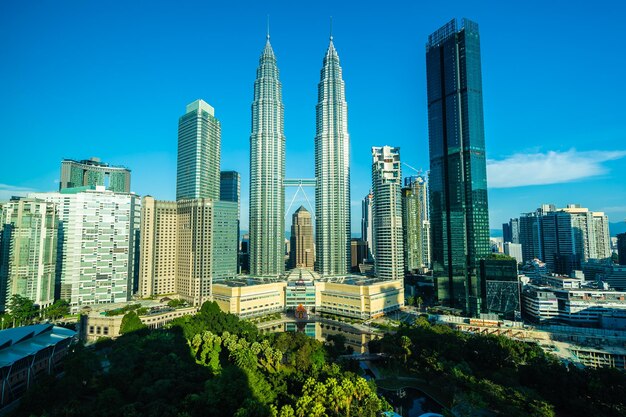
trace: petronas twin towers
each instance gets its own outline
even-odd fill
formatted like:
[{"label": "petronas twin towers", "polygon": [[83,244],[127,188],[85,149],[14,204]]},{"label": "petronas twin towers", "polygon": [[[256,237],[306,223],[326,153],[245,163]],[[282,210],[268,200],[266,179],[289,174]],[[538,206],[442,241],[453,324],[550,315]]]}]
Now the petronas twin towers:
[{"label": "petronas twin towers", "polygon": [[[252,130],[250,140],[251,175],[250,180],[250,273],[257,276],[279,276],[284,273],[285,159],[284,114],[278,68],[268,33],[266,44],[259,61],[254,86],[254,99],[252,105]],[[331,35],[329,46],[323,61],[318,92],[315,145],[316,204],[316,257],[315,268],[322,276],[347,275],[350,258],[350,193],[349,138],[347,127],[347,104],[345,98],[345,88],[338,56]]]}]

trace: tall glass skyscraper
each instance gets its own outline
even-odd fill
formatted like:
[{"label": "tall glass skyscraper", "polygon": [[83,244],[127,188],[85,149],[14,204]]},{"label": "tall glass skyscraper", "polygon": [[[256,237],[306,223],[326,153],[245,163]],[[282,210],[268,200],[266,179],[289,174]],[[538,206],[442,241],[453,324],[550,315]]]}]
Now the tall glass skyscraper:
[{"label": "tall glass skyscraper", "polygon": [[57,257],[58,219],[54,203],[31,198],[15,197],[6,204],[0,218],[0,307],[4,311],[6,307],[6,303],[16,294],[30,299],[41,308],[46,307],[54,302],[55,284],[55,272]]},{"label": "tall glass skyscraper", "polygon": [[321,79],[318,85],[318,103],[316,107],[315,174],[317,179],[316,196],[316,270],[323,275],[342,275],[347,273],[350,267],[350,183],[349,138],[347,126],[347,104],[345,98],[345,88],[338,55],[333,44],[333,39],[331,35],[330,43],[323,61],[323,67],[321,71]]},{"label": "tall glass skyscraper", "polygon": [[238,205],[238,210],[239,212],[240,196],[240,174],[236,171],[221,171],[220,176],[220,201],[227,201],[236,202]]},{"label": "tall glass skyscraper", "polygon": [[275,55],[270,43],[270,38],[268,33],[266,44],[259,61],[254,86],[254,97],[252,105],[252,130],[250,138],[250,223],[249,227],[250,243],[250,273],[254,275],[267,276],[277,276],[284,273],[284,209],[285,147],[284,124],[284,110],[282,100],[281,85]]},{"label": "tall glass skyscraper", "polygon": [[214,108],[202,100],[197,100],[186,106],[186,113],[179,119],[178,134],[178,151],[176,200],[204,198],[219,199],[220,195],[220,153],[221,125],[214,115]]},{"label": "tall glass skyscraper", "polygon": [[432,259],[437,297],[443,304],[475,314],[480,313],[480,293],[479,260],[490,254],[486,168],[483,115],[480,45],[478,24],[464,18],[461,28],[457,30],[457,23],[454,19],[429,36],[426,46],[427,81],[430,163],[430,196]]},{"label": "tall glass skyscraper", "polygon": [[238,171],[221,171],[220,192],[220,201],[237,202],[237,229],[235,247],[237,253],[237,257],[238,273],[239,271],[239,251],[240,229],[240,198],[241,194],[240,189],[241,177]]},{"label": "tall glass skyscraper", "polygon": [[430,262],[429,257],[429,231],[427,195],[427,183],[424,176],[419,175],[405,178],[405,185],[402,189],[403,243],[404,241],[404,261],[406,271],[422,271],[429,266]]},{"label": "tall glass skyscraper", "polygon": [[370,190],[370,192],[362,201],[362,208],[361,231],[361,239],[367,242],[367,260],[374,260],[374,249],[373,226],[373,194]]}]

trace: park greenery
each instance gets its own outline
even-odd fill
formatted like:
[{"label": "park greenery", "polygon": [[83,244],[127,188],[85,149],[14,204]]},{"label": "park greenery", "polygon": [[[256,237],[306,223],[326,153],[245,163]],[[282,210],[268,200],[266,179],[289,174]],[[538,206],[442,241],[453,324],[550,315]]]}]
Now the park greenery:
[{"label": "park greenery", "polygon": [[4,329],[12,327],[16,327],[30,325],[44,321],[56,321],[70,314],[69,303],[65,300],[61,299],[56,301],[48,307],[41,308],[28,298],[14,293],[7,302],[7,311],[0,315],[1,328]]},{"label": "park greenery", "polygon": [[117,340],[105,340],[88,348],[77,345],[65,360],[64,375],[60,378],[43,378],[26,395],[14,415],[39,416],[157,416],[162,417],[229,416],[243,417],[378,416],[382,410],[390,409],[389,404],[376,394],[376,386],[354,373],[355,364],[339,362],[339,357],[347,352],[344,338],[338,337],[325,344],[301,333],[261,334],[252,323],[220,311],[216,303],[206,302],[196,315],[177,318],[165,329],[153,330],[137,327],[136,312],[130,311],[124,315],[126,330]]},{"label": "park greenery", "polygon": [[431,324],[424,318],[419,318],[413,326],[400,326],[394,334],[388,334],[381,339],[370,342],[370,351],[374,353],[384,353],[384,362],[378,365],[388,379],[411,381],[423,386],[425,391],[432,391],[449,409],[450,416],[534,416],[538,417],[561,416],[574,417],[579,416],[614,417],[626,415],[626,372],[610,368],[582,369],[572,365],[566,367],[555,357],[546,353],[534,343],[526,343],[499,336],[472,335],[454,330],[445,325]]},{"label": "park greenery", "polygon": [[[76,345],[65,361],[63,377],[41,377],[20,403],[15,415],[55,417],[92,416],[162,416],[167,417],[226,416],[246,417],[379,416],[381,411],[391,409],[385,399],[377,395],[375,385],[359,376],[360,369],[356,362],[343,359],[350,351],[343,336],[334,334],[323,343],[300,333],[262,333],[251,322],[221,311],[216,303],[205,303],[197,314],[177,318],[165,329],[150,330],[141,324],[136,309],[127,311],[122,320],[122,336],[115,340],[106,339],[90,347]],[[445,406],[445,416],[569,417],[586,416],[610,417],[626,415],[626,373],[615,369],[585,369],[564,365],[555,357],[545,353],[539,346],[498,336],[473,335],[456,331],[445,325],[433,324],[422,316],[412,325],[400,324],[382,338],[370,342],[370,352],[383,354],[375,365],[378,370],[377,383],[383,388],[415,387]]]}]

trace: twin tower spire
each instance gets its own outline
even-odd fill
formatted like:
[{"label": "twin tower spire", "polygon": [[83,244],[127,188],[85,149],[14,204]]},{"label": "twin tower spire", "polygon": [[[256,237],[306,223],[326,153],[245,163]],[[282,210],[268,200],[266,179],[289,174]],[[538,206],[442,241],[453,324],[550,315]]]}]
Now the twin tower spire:
[{"label": "twin tower spire", "polygon": [[[257,68],[252,107],[252,126],[250,140],[250,271],[251,275],[278,277],[284,273],[285,217],[285,196],[284,192],[285,160],[284,110],[282,100],[282,89],[275,55],[270,43],[269,26],[268,22],[267,40]],[[316,254],[315,269],[324,276],[346,275],[349,269],[350,257],[350,199],[349,136],[347,126],[347,104],[345,98],[345,88],[338,56],[334,46],[331,31],[330,42],[324,58],[318,90],[318,103],[316,107],[315,166],[316,182]]]}]

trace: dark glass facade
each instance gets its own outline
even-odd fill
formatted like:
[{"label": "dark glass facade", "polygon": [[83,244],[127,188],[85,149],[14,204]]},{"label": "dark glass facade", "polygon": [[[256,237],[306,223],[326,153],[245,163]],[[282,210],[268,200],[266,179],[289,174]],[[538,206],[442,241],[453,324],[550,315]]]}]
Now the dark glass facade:
[{"label": "dark glass facade", "polygon": [[618,261],[619,265],[626,265],[626,233],[622,233],[617,235],[617,243],[618,257]]},{"label": "dark glass facade", "polygon": [[514,259],[501,259],[497,257],[495,258],[480,260],[480,269],[483,303],[483,311],[489,313],[494,313],[506,319],[514,319],[521,315],[520,300],[520,287],[518,276],[517,261]]},{"label": "dark glass facade", "polygon": [[478,25],[464,18],[461,29],[457,29],[456,19],[451,21],[429,36],[426,52],[430,163],[430,198],[432,258],[437,297],[442,304],[463,310],[471,314],[478,314],[481,310],[481,288],[479,274],[479,261],[490,253],[485,149],[484,138],[480,44]]},{"label": "dark glass facade", "polygon": [[240,203],[240,176],[238,172],[234,171],[220,171],[220,200],[225,201],[229,201],[238,203],[238,208]]},{"label": "dark glass facade", "polygon": [[242,256],[239,252],[240,224],[240,174],[236,171],[220,171],[220,200],[222,201],[237,202],[237,235],[236,248],[238,256],[238,272],[241,272],[241,264],[240,257]]}]

